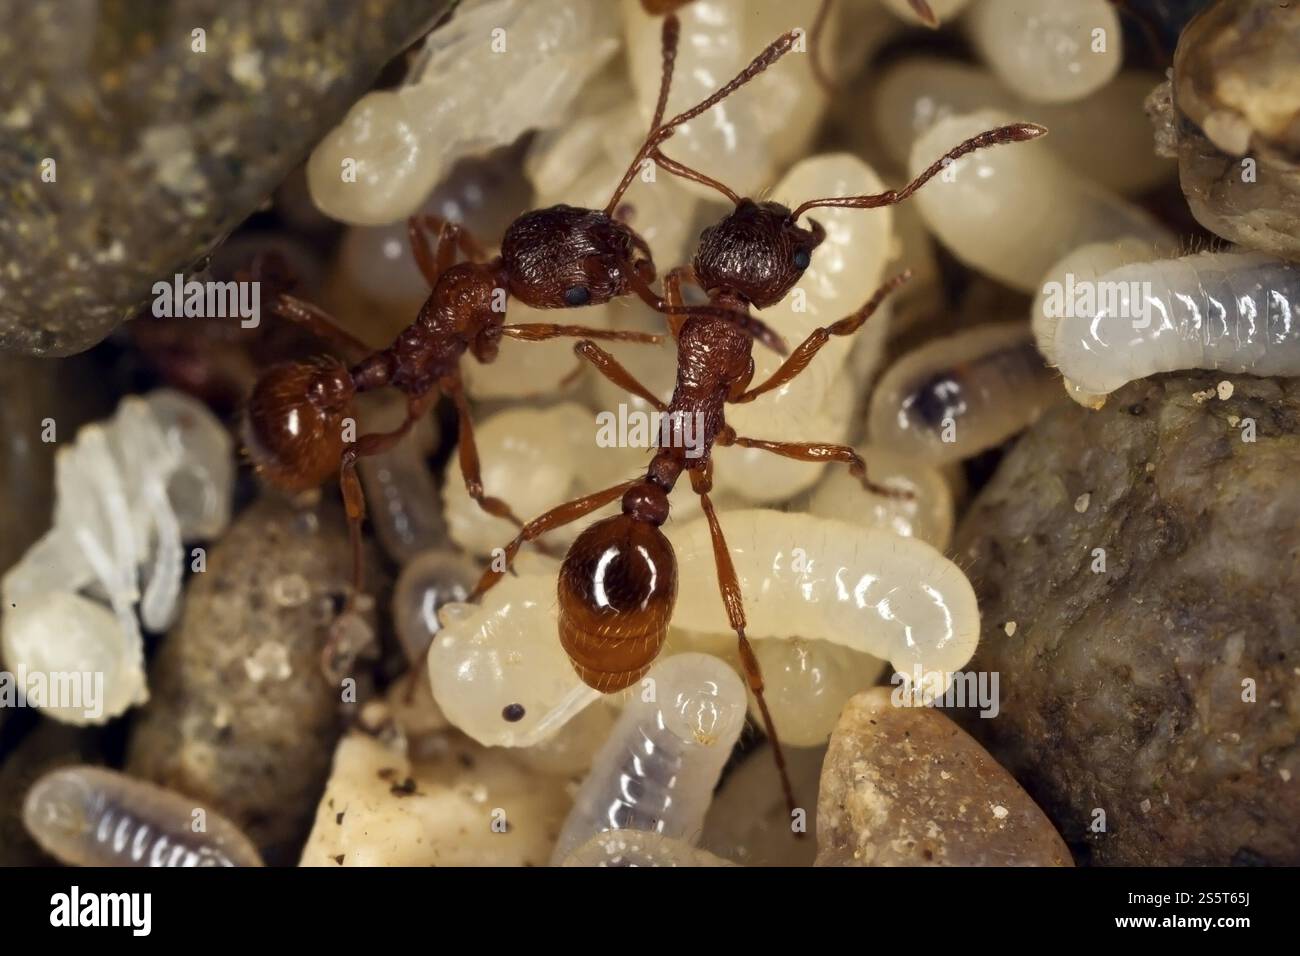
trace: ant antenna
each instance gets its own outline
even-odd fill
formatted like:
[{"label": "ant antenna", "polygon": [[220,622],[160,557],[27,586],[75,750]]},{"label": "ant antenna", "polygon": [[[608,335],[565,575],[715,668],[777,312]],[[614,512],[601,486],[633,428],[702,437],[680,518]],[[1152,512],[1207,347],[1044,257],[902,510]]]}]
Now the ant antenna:
[{"label": "ant antenna", "polygon": [[[606,207],[605,214],[611,215],[634,178],[641,162],[665,140],[669,138],[677,127],[688,122],[709,109],[763,72],[792,49],[798,38],[794,31],[784,34],[758,54],[744,70],[723,87],[697,105],[654,127],[633,160]],[[665,20],[662,33],[664,72],[655,119],[660,120],[666,104],[681,26],[675,15],[670,15]]]},{"label": "ant antenna", "polygon": [[809,209],[820,207],[875,208],[892,205],[904,201],[953,161],[967,154],[989,146],[1037,139],[1048,132],[1046,128],[1032,123],[1016,123],[986,131],[970,138],[950,150],[901,190],[890,190],[880,194],[846,197],[831,197],[806,201],[797,207],[792,214],[792,219],[796,220]]}]

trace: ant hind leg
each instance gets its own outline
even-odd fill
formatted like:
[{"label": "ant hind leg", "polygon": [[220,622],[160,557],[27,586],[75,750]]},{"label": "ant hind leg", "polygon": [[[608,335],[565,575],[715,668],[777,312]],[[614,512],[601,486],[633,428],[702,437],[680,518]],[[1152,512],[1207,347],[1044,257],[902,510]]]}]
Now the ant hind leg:
[{"label": "ant hind leg", "polygon": [[829,462],[847,464],[852,475],[860,481],[864,489],[881,496],[899,500],[911,500],[916,496],[910,491],[887,487],[871,481],[868,476],[865,461],[851,447],[832,443],[802,442],[782,442],[736,436],[732,433],[720,436],[718,444],[763,450],[793,460],[817,463]]}]

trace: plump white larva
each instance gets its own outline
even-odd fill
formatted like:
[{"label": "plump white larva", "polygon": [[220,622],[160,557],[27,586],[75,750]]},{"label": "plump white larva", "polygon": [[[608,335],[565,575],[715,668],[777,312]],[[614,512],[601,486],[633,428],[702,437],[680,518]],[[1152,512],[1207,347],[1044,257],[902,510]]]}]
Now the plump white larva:
[{"label": "plump white larva", "polygon": [[259,853],[246,836],[230,821],[186,796],[112,770],[89,766],[75,766],[54,770],[39,778],[28,792],[23,805],[23,823],[30,834],[48,852],[66,865],[110,867],[173,867],[262,866]]},{"label": "plump white larva", "polygon": [[[1047,270],[1067,252],[1084,244],[1132,236],[1158,243],[1170,242],[1172,236],[1146,212],[1106,189],[1079,176],[1075,170],[1058,159],[1046,144],[1044,139],[980,151],[961,158],[917,193],[914,199],[933,232],[962,262],[1024,292],[1035,292]],[[911,150],[910,169],[915,176],[953,145],[978,133],[1020,119],[998,111],[984,110],[940,120],[919,137]]]},{"label": "plump white larva", "polygon": [[552,865],[557,865],[595,834],[608,830],[644,830],[692,843],[698,840],[714,788],[744,725],[747,705],[745,688],[735,671],[719,659],[705,654],[681,654],[661,659],[638,686],[632,687],[627,706],[593,761],[553,850]]},{"label": "plump white larva", "polygon": [[[781,167],[806,151],[829,99],[816,81],[808,53],[793,53],[712,109],[709,114],[679,128],[664,151],[682,163],[721,178],[740,195],[754,195],[773,183]],[[777,0],[695,0],[679,9],[682,39],[666,115],[670,116],[706,98],[740,72],[754,56],[783,33],[798,27],[810,31],[816,5]],[[650,121],[658,96],[661,72],[661,18],[648,15],[640,0],[624,0],[623,7],[629,69],[643,125]],[[830,17],[823,40],[825,50],[835,50],[836,17]],[[708,199],[716,199],[714,191],[691,183],[687,188]]]},{"label": "plump white larva", "polygon": [[1076,171],[1105,186],[1126,193],[1141,192],[1169,179],[1177,168],[1172,160],[1158,156],[1153,148],[1151,124],[1142,107],[1147,96],[1161,81],[1159,74],[1127,70],[1097,92],[1070,104],[1038,104],[1015,95],[984,68],[931,55],[904,59],[883,72],[872,89],[875,136],[899,165],[906,165],[915,138],[944,117],[988,107],[1043,125],[1051,132],[1043,143]]},{"label": "plump white larva", "polygon": [[314,150],[306,168],[313,201],[329,216],[356,225],[381,225],[396,222],[416,210],[458,157],[513,142],[523,131],[562,124],[586,82],[618,51],[618,16],[609,0],[488,0],[462,9],[446,26],[428,35],[420,65],[399,89],[372,92],[361,98]]},{"label": "plump white larva", "polygon": [[1092,310],[1073,309],[1057,323],[1050,352],[1065,377],[1085,392],[1103,396],[1134,380],[1161,372],[1197,368],[1263,376],[1300,376],[1300,265],[1253,252],[1210,253],[1121,266],[1099,275]]},{"label": "plump white larva", "polygon": [[[958,567],[929,545],[919,540],[809,515],[754,509],[726,513],[720,520],[741,585],[750,638],[797,636],[828,641],[890,661],[898,671],[910,675],[918,664],[925,673],[956,671],[971,658],[979,637],[979,612],[972,586]],[[707,523],[702,518],[683,526],[665,526],[678,560],[679,588],[673,624],[694,631],[723,633],[729,628],[718,589],[714,559]]]},{"label": "plump white larva", "polygon": [[706,851],[698,849],[686,842],[649,831],[625,830],[611,830],[596,835],[565,858],[561,865],[567,867],[727,867],[739,865]]},{"label": "plump white larva", "polygon": [[954,503],[951,485],[938,468],[919,457],[901,453],[883,445],[857,446],[866,463],[869,476],[877,484],[912,493],[909,499],[883,497],[868,490],[843,467],[831,467],[811,493],[807,510],[812,514],[866,527],[887,530],[905,537],[916,537],[942,551],[947,547],[954,526]]},{"label": "plump white larva", "polygon": [[487,746],[527,747],[550,738],[577,713],[600,697],[599,693],[582,683],[560,644],[558,636],[555,562],[549,562],[549,571],[528,573],[526,565],[517,565],[521,573],[507,576],[484,597],[482,604],[449,604],[440,611],[443,626],[433,640],[426,660],[434,699],[450,722],[472,738]]},{"label": "plump white larva", "polygon": [[[783,301],[757,314],[784,337],[792,350],[811,332],[851,314],[867,301],[882,282],[885,264],[892,254],[892,211],[888,207],[872,210],[820,208],[808,214],[825,228],[827,234],[800,281]],[[846,361],[853,346],[881,348],[887,329],[886,316],[879,313],[851,338],[833,337],[794,381],[749,403],[726,406],[726,420],[741,436],[781,441],[842,443],[847,439],[860,370],[846,371]],[[733,491],[753,504],[783,501],[814,485],[823,466],[781,458],[767,451],[733,448],[716,448],[715,487]],[[792,207],[809,198],[877,193],[887,189],[880,178],[866,163],[849,153],[812,156],[794,166],[773,191],[772,198]],[[756,344],[754,385],[760,383],[779,367],[783,358]]]},{"label": "plump white larva", "polygon": [[1009,88],[1026,99],[1042,102],[1068,102],[1079,100],[1108,83],[1120,69],[1123,56],[1122,31],[1117,12],[1106,0],[983,0],[973,6],[964,22],[975,49]]},{"label": "plump white larva", "polygon": [[[818,747],[827,741],[847,700],[856,693],[873,685],[886,667],[885,661],[828,641],[790,637],[754,640],[753,647],[764,676],[766,701],[783,745],[798,747]],[[757,722],[762,720],[756,699],[751,699],[751,712]]]},{"label": "plump white larva", "polygon": [[928,343],[899,359],[880,379],[872,395],[868,417],[868,432],[873,445],[899,449],[937,465],[969,457],[996,446],[1031,424],[1060,395],[1057,377],[1041,359],[1029,324],[1022,321],[982,326]]},{"label": "plump white larva", "polygon": [[[1140,262],[1149,262],[1173,250],[1161,248],[1141,239],[1127,237],[1112,242],[1090,243],[1070,252],[1052,267],[1044,277],[1031,310],[1031,323],[1038,348],[1052,366],[1057,365],[1055,354],[1055,337],[1057,328],[1067,309],[1074,309],[1075,298],[1095,294],[1097,281],[1101,275],[1122,266]],[[1067,392],[1075,401],[1088,407],[1096,408],[1104,404],[1105,396],[1089,393],[1067,378],[1063,380]]]}]

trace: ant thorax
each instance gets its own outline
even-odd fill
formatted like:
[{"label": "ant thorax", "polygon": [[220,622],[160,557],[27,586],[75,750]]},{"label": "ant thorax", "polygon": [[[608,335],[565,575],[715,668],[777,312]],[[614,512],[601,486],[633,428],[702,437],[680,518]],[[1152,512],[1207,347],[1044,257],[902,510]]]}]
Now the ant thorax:
[{"label": "ant thorax", "polygon": [[779,303],[799,280],[810,263],[812,253],[825,237],[824,230],[814,222],[811,231],[798,226],[790,209],[776,202],[759,202],[744,198],[730,215],[702,231],[693,266],[699,284],[707,291],[732,290],[759,309]]},{"label": "ant thorax", "polygon": [[[649,266],[648,246],[630,227],[597,210],[558,205],[525,213],[515,220],[505,233],[501,247],[501,257],[511,295],[530,307],[542,309],[562,309],[601,304],[631,292],[630,279],[634,273]],[[647,277],[654,276],[652,265]]]}]

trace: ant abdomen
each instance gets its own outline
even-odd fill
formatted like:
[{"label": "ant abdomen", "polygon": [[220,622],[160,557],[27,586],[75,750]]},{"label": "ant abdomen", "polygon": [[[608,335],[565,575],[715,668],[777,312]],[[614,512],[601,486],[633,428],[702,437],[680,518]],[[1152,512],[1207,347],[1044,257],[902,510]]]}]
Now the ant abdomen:
[{"label": "ant abdomen", "polygon": [[603,519],[585,530],[570,547],[559,576],[559,637],[562,645],[583,682],[605,694],[621,690],[639,681],[649,669],[664,643],[677,592],[676,562],[671,545],[656,525],[625,514]]},{"label": "ant abdomen", "polygon": [[301,491],[314,488],[338,473],[345,446],[345,420],[350,413],[355,388],[347,368],[335,359],[323,358],[309,362],[285,363],[269,369],[257,382],[248,405],[244,428],[244,444],[255,467],[266,480],[287,491]]}]

